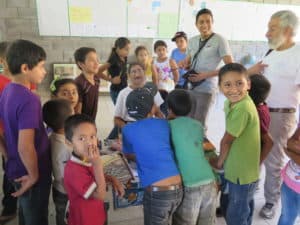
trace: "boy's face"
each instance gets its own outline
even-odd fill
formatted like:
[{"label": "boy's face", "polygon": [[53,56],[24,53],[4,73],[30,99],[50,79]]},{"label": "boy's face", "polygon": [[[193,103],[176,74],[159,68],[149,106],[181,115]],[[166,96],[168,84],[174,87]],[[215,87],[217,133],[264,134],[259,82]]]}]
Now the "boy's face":
[{"label": "boy's face", "polygon": [[140,50],[137,55],[137,60],[140,62],[144,64],[148,61],[149,57],[148,52],[145,50]]},{"label": "boy's face", "polygon": [[88,149],[92,147],[93,148],[97,148],[97,132],[96,127],[92,124],[87,122],[81,124],[74,129],[71,144],[75,153],[83,159],[89,158],[88,157]]},{"label": "boy's face", "polygon": [[3,68],[3,72],[6,76],[7,73],[9,73],[9,71],[7,63],[5,58],[0,57],[0,64],[1,64]]},{"label": "boy's face", "polygon": [[131,45],[129,44],[128,43],[125,47],[121,48],[117,48],[116,53],[117,51],[118,56],[122,58],[128,57],[130,51]]},{"label": "boy's face", "polygon": [[71,105],[73,109],[75,108],[78,103],[79,98],[77,88],[73,83],[68,83],[60,87],[57,93],[56,97],[65,99],[71,102]]},{"label": "boy's face", "polygon": [[164,46],[158,46],[155,50],[156,55],[157,53],[158,58],[163,58],[167,57],[167,48]]},{"label": "boy's face", "polygon": [[183,37],[178,37],[177,39],[176,37],[175,43],[176,41],[176,46],[177,46],[179,50],[185,51],[187,46],[187,42],[185,38]]},{"label": "boy's face", "polygon": [[220,84],[220,89],[222,92],[231,103],[236,103],[240,101],[247,95],[247,91],[249,90],[250,86],[250,84],[246,77],[246,74],[242,74],[237,72],[227,72],[222,76]]},{"label": "boy's face", "polygon": [[212,18],[210,14],[203,14],[199,16],[196,22],[196,26],[202,37],[208,37],[212,32],[213,19]]},{"label": "boy's face", "polygon": [[83,63],[79,62],[80,68],[81,68],[83,72],[94,74],[96,74],[98,72],[99,66],[99,60],[97,54],[94,52],[90,52],[86,55],[85,60],[85,62]]},{"label": "boy's face", "polygon": [[145,73],[142,67],[138,65],[132,66],[129,72],[129,78],[132,85],[132,86],[136,87],[140,87],[144,85],[146,79],[145,74]]},{"label": "boy's face", "polygon": [[27,77],[29,82],[33,84],[40,84],[43,80],[46,74],[45,63],[45,61],[40,61],[38,64],[31,69],[29,69],[27,64],[23,64],[21,70],[22,74],[25,74]]}]

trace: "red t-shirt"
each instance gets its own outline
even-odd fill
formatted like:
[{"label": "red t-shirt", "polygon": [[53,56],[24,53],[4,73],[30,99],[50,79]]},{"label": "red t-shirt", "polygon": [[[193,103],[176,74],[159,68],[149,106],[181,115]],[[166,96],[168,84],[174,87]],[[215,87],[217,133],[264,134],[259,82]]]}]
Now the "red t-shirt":
[{"label": "red t-shirt", "polygon": [[65,187],[69,200],[69,210],[68,225],[103,225],[105,221],[106,217],[103,201],[93,198],[91,195],[96,188],[93,168],[91,164],[85,163],[73,156],[66,164],[64,172],[64,183]]},{"label": "red t-shirt", "polygon": [[268,106],[264,103],[265,104],[258,105],[257,108],[258,113],[260,122],[260,128],[261,134],[266,134],[268,132],[270,124],[270,114]]},{"label": "red t-shirt", "polygon": [[[0,75],[0,97],[3,90],[4,90],[5,86],[11,82],[11,80],[5,76],[1,74]],[[3,124],[1,120],[0,123],[0,131],[3,131]]]}]

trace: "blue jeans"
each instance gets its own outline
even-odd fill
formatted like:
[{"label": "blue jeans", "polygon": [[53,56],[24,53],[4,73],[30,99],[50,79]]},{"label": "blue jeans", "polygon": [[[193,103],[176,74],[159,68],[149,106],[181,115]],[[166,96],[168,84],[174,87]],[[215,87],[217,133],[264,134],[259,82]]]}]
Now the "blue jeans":
[{"label": "blue jeans", "polygon": [[214,225],[216,222],[216,213],[217,193],[215,181],[205,185],[200,185],[196,187],[184,187],[184,194],[182,202],[174,214],[173,219],[173,225]]},{"label": "blue jeans", "polygon": [[281,187],[281,201],[282,205],[281,214],[279,220],[278,225],[292,225],[294,224],[296,219],[300,214],[300,194],[291,189],[284,183],[283,183]]},{"label": "blue jeans", "polygon": [[257,183],[257,181],[249,184],[243,184],[245,185],[237,184],[233,183],[227,180],[228,184],[229,191],[228,198],[228,202],[225,219],[227,224],[228,225],[251,225],[252,221],[253,214],[254,208],[254,194],[256,189]]},{"label": "blue jeans", "polygon": [[[49,198],[51,186],[51,177],[46,181],[40,182],[36,184],[32,187],[29,190],[19,197],[19,225],[48,225],[48,210]],[[15,183],[16,190],[20,188],[20,183]]]},{"label": "blue jeans", "polygon": [[179,190],[167,191],[160,191],[154,192],[145,190],[144,195],[143,203],[144,217],[144,225],[167,225],[172,224],[172,218],[175,211],[181,202],[183,193],[182,189],[177,189]]},{"label": "blue jeans", "polygon": [[66,225],[65,219],[66,205],[67,207],[68,198],[66,194],[62,193],[54,188],[52,188],[52,194],[53,200],[55,204],[56,218],[56,225]]}]

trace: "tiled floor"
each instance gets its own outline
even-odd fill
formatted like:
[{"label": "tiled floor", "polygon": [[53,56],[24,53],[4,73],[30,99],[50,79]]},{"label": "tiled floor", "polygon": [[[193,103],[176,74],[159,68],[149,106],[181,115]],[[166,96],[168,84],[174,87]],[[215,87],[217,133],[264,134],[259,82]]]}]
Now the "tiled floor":
[{"label": "tiled floor", "polygon": [[[218,96],[208,119],[208,130],[207,132],[208,136],[217,147],[219,142],[219,141],[223,134],[224,130],[224,117],[222,109],[224,97]],[[143,216],[141,207],[132,207],[127,209],[120,209],[116,210],[110,209],[109,214],[109,225],[143,225]],[[102,139],[106,137],[112,128],[113,108],[112,102],[108,96],[100,96],[100,100],[99,109],[97,120],[97,124],[99,132],[99,137]],[[262,169],[260,187],[258,191],[255,196],[255,211],[252,225],[276,225],[280,214],[280,206],[278,206],[276,215],[274,219],[270,220],[265,220],[259,217],[258,213],[260,209],[264,204],[263,191],[264,169],[263,167]],[[52,199],[50,205],[49,222],[50,225],[55,225],[55,216]],[[226,224],[223,218],[217,218],[217,225],[224,225]],[[6,224],[9,225],[17,225],[17,219],[16,219]],[[297,225],[300,225],[300,221],[298,219]],[[111,199],[111,194],[109,194],[108,199]]]}]

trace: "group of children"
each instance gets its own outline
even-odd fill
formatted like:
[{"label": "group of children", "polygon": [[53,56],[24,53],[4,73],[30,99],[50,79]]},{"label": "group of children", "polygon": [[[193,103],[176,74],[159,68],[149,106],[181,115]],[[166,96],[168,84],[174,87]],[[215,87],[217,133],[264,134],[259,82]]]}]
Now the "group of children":
[{"label": "group of children", "polygon": [[[164,41],[157,41],[154,46],[157,57],[153,62],[147,49],[141,45],[135,51],[137,62],[131,63],[127,69],[127,59],[130,48],[130,41],[126,38],[117,39],[108,62],[99,67],[99,61],[95,49],[83,47],[74,52],[75,62],[82,72],[76,79],[54,79],[50,87],[52,99],[46,102],[42,109],[39,97],[31,90],[33,86],[41,83],[46,74],[45,68],[46,52],[39,46],[27,40],[17,40],[10,44],[5,57],[5,63],[13,80],[1,91],[0,102],[0,119],[3,124],[1,130],[0,149],[5,158],[5,173],[16,190],[12,195],[19,198],[19,205],[20,220],[22,224],[48,224],[48,205],[53,173],[52,193],[56,211],[56,224],[66,224],[64,218],[67,210],[68,225],[104,224],[107,216],[105,212],[103,201],[106,193],[106,182],[111,183],[121,197],[124,193],[123,185],[115,178],[104,174],[98,147],[97,131],[95,121],[97,113],[98,93],[100,78],[112,82],[110,93],[115,106],[114,129],[110,135],[122,130],[122,150],[129,160],[136,160],[139,177],[144,191],[143,209],[144,213],[144,224],[174,224],[178,225],[205,224],[215,224],[218,188],[214,171],[223,169],[221,207],[228,225],[251,225],[254,206],[253,196],[258,182],[260,166],[272,147],[272,140],[268,131],[270,120],[268,109],[264,102],[270,89],[270,83],[261,75],[248,76],[246,68],[237,63],[229,63],[219,70],[219,88],[227,99],[224,106],[226,122],[226,130],[220,145],[220,156],[207,160],[203,150],[204,128],[200,122],[188,117],[192,104],[189,92],[181,89],[184,81],[181,76],[186,71],[178,69],[176,63],[183,59],[187,38],[184,32],[177,32],[173,39],[179,48],[171,53],[175,60],[167,58],[167,47]],[[293,171],[299,171],[299,130],[288,142],[287,153],[292,159],[283,172],[283,208],[280,222],[289,219],[291,213],[287,213],[288,202],[294,202],[293,197],[299,198],[299,194],[289,194],[290,188],[299,193],[298,175],[293,175]],[[159,91],[167,91],[167,96],[163,100]],[[164,113],[161,107],[164,103],[168,110]],[[43,121],[48,127],[49,139]],[[297,210],[292,216],[297,218]]]}]

